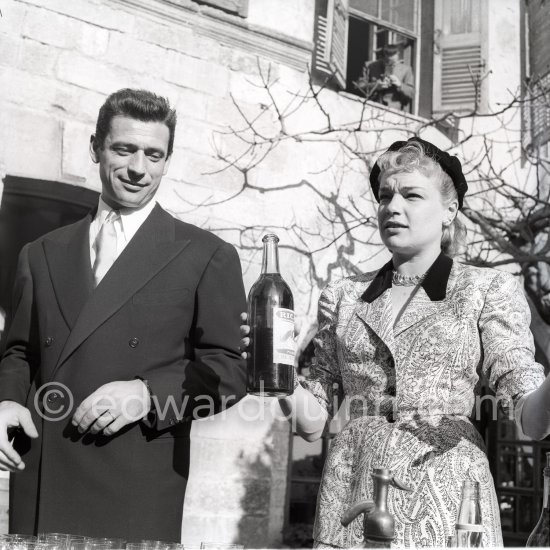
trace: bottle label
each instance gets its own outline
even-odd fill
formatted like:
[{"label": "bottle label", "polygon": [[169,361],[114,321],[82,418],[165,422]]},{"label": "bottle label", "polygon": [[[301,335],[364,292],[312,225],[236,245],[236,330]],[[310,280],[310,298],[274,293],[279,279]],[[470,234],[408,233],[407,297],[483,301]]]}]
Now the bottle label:
[{"label": "bottle label", "polygon": [[273,310],[273,362],[293,366],[295,361],[296,345],[294,338],[294,319],[295,315],[293,311],[289,309],[275,307]]}]

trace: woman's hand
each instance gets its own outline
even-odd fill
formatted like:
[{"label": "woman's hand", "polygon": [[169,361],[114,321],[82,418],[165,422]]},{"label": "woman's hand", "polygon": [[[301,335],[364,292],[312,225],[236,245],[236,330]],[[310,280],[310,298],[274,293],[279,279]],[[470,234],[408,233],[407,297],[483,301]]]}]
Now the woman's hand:
[{"label": "woman's hand", "polygon": [[246,360],[248,356],[247,349],[250,343],[250,339],[248,336],[250,332],[250,326],[246,324],[247,322],[247,313],[243,312],[240,317],[242,323],[240,326],[240,332],[241,338],[240,345],[240,349],[242,357]]}]

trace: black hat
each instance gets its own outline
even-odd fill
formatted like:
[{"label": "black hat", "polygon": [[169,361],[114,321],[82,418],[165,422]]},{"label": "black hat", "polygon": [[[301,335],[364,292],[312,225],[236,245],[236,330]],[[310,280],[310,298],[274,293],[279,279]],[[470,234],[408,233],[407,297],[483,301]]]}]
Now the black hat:
[{"label": "black hat", "polygon": [[[452,156],[441,150],[433,144],[418,137],[412,137],[405,141],[395,141],[385,152],[398,151],[407,145],[416,142],[422,146],[427,156],[431,158],[440,165],[445,172],[449,175],[454,184],[458,196],[459,210],[463,205],[463,198],[467,191],[468,187],[466,180],[462,171],[462,167],[459,160],[456,156]],[[372,169],[369,178],[375,198],[379,203],[379,184],[380,168],[377,161]]]}]

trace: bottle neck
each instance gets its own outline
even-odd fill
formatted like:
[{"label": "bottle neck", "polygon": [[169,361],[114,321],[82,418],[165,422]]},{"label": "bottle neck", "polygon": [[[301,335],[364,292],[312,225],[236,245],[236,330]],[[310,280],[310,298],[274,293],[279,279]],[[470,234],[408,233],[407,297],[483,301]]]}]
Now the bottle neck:
[{"label": "bottle neck", "polygon": [[263,240],[263,257],[261,274],[278,274],[279,272],[278,241],[277,237],[273,236],[266,236]]}]

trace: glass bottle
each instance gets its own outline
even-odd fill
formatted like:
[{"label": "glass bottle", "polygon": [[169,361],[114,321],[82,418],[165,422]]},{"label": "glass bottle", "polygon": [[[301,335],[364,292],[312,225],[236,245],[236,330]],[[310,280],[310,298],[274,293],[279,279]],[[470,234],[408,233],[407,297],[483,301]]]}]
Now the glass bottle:
[{"label": "glass bottle", "polygon": [[469,548],[482,547],[482,537],[484,530],[482,524],[480,501],[480,489],[479,482],[470,480],[464,480],[462,487],[461,501],[456,524],[456,543],[459,548]]},{"label": "glass bottle", "polygon": [[293,391],[295,355],[296,349],[294,338],[294,306],[292,292],[279,273],[278,245],[279,239],[274,233],[263,236],[263,257],[261,274],[250,290],[248,301],[248,317],[250,329],[250,341],[247,368],[247,392],[255,395],[280,396],[290,395]]},{"label": "glass bottle", "polygon": [[526,546],[529,547],[546,547],[550,546],[550,517],[549,502],[550,480],[550,452],[546,454],[546,465],[543,471],[544,486],[543,501],[543,508],[539,520],[528,538]]}]

